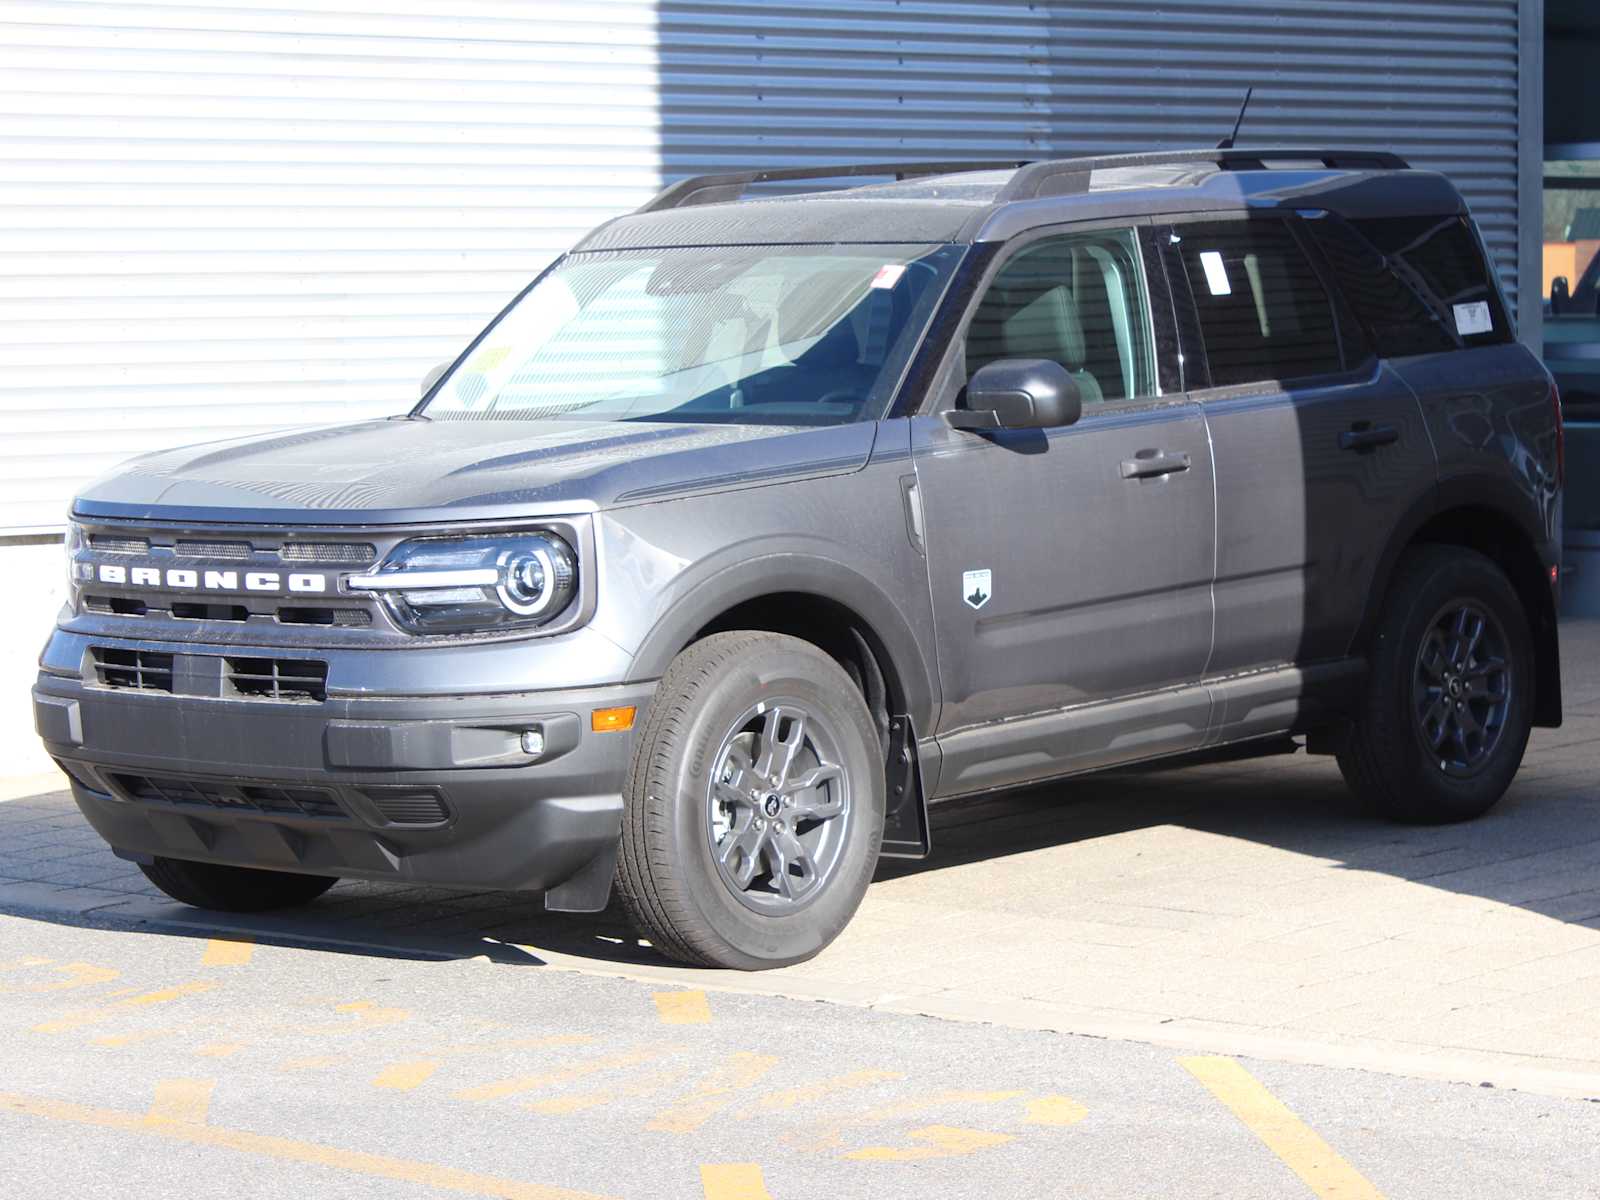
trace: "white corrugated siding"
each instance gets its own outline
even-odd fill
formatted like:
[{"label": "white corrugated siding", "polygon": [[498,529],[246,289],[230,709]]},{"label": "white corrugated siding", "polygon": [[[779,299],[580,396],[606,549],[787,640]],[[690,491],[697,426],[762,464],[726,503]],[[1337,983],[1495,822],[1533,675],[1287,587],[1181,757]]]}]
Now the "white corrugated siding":
[{"label": "white corrugated siding", "polygon": [[1259,89],[1240,141],[1389,146],[1460,181],[1513,288],[1516,282],[1517,0],[1146,0],[1085,4],[976,0],[836,0],[830,3],[684,0],[426,4],[396,0],[106,4],[7,2],[0,14],[0,530],[57,525],[73,484],[136,450],[255,429],[395,411],[410,401],[421,373],[447,354],[536,269],[600,217],[638,204],[665,178],[731,166],[880,158],[1013,157],[1211,143],[1227,129],[1247,83]]},{"label": "white corrugated siding", "polygon": [[60,526],[73,486],[137,451],[278,427],[390,413],[410,406],[424,371],[456,350],[529,276],[601,218],[638,205],[660,186],[654,4],[632,0],[521,3],[360,0],[182,3],[8,3],[0,5],[0,532]]}]

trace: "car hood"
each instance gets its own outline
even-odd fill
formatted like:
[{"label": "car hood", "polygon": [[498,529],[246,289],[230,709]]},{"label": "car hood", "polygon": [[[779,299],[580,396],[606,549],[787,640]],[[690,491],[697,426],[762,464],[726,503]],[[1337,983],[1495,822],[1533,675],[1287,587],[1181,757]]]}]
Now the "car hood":
[{"label": "car hood", "polygon": [[283,524],[390,523],[478,519],[583,511],[859,469],[871,452],[875,429],[871,422],[821,428],[675,423],[477,420],[453,422],[395,419],[269,434],[164,451],[134,459],[81,491],[73,507],[82,516]]}]

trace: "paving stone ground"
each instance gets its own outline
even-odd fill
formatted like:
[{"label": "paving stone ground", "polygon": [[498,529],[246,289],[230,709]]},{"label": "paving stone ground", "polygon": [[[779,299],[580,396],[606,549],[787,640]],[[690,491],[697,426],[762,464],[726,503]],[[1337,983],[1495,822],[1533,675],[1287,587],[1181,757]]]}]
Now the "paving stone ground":
[{"label": "paving stone ground", "polygon": [[1489,1079],[1563,1094],[1600,1095],[1600,711],[1600,622],[1563,626],[1566,725],[1537,733],[1509,797],[1487,818],[1460,826],[1418,829],[1377,823],[1354,812],[1332,760],[1301,755],[1174,770],[1121,772],[937,808],[934,857],[923,863],[885,863],[857,918],[837,944],[810,964],[754,976],[674,967],[637,942],[615,911],[585,919],[547,914],[525,896],[344,883],[305,911],[255,918],[215,918],[170,904],[98,842],[55,779],[13,781],[1,789],[0,910],[77,920],[236,929],[261,937],[384,948],[386,953],[540,961],[568,969],[729,990],[815,998],[882,1009],[1453,1079]]}]

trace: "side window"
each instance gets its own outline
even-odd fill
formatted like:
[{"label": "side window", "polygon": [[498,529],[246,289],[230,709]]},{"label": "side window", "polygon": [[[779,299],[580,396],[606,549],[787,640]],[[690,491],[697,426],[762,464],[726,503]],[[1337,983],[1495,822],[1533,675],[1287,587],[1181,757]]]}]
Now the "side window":
[{"label": "side window", "polygon": [[1172,230],[1195,302],[1213,387],[1293,379],[1337,372],[1344,368],[1331,300],[1307,257],[1285,222],[1262,219],[1179,224]]},{"label": "side window", "polygon": [[1075,377],[1085,405],[1157,395],[1145,288],[1137,245],[1132,231],[1107,231],[1045,238],[1022,249],[1001,268],[975,313],[966,340],[966,365],[969,376],[985,364],[1003,358],[1043,358],[1059,362]]},{"label": "side window", "polygon": [[1455,213],[1436,216],[1373,218],[1345,221],[1334,216],[1307,222],[1334,265],[1344,291],[1381,355],[1393,357],[1511,341],[1510,325],[1480,246],[1467,219]]}]

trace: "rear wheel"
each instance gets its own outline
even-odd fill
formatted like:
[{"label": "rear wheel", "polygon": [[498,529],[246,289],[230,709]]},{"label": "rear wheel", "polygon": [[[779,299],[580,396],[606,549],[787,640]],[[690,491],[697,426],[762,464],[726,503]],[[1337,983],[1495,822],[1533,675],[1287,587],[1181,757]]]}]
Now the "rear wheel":
[{"label": "rear wheel", "polygon": [[1442,823],[1479,817],[1501,798],[1520,765],[1531,728],[1534,685],[1531,637],[1521,603],[1506,576],[1490,559],[1462,547],[1424,546],[1410,553],[1401,565],[1383,611],[1371,662],[1367,693],[1350,739],[1337,760],[1351,788],[1375,813],[1412,823]]},{"label": "rear wheel", "polygon": [[865,702],[848,675],[821,650],[796,638],[761,632],[732,632],[710,636],[679,655],[663,678],[642,731],[626,787],[623,837],[618,868],[619,891],[637,925],[661,952],[686,962],[748,970],[782,966],[812,957],[834,939],[856,911],[875,869],[882,832],[884,773],[881,745]]},{"label": "rear wheel", "polygon": [[156,887],[175,900],[199,908],[230,912],[256,912],[302,905],[318,898],[337,882],[337,878],[212,864],[158,857],[150,865],[141,864],[141,870]]}]

